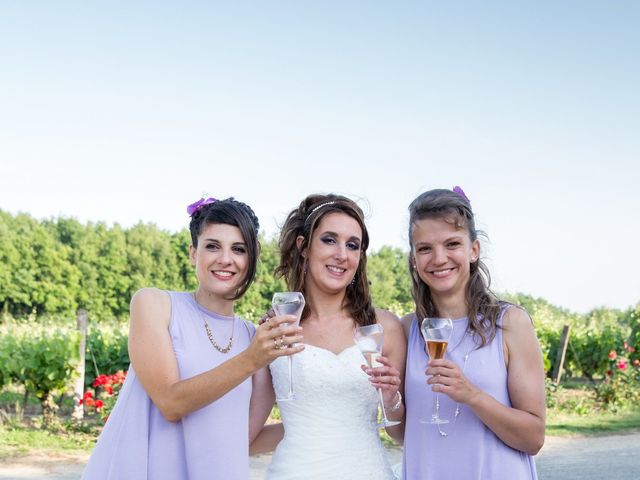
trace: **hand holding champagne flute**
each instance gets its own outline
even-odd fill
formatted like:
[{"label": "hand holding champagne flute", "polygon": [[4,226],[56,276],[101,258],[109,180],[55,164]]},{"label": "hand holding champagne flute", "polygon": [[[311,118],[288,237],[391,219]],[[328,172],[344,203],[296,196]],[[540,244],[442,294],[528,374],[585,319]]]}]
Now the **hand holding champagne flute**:
[{"label": "hand holding champagne flute", "polygon": [[[296,321],[291,323],[297,326],[299,324],[305,304],[305,300],[303,294],[299,292],[276,292],[273,296],[272,303],[272,307],[276,315],[292,315],[296,317]],[[294,400],[295,396],[293,389],[293,384],[292,365],[293,359],[291,355],[288,356],[289,376],[289,391],[287,397],[279,398],[275,400],[279,402]]]},{"label": "hand holding champagne flute", "polygon": [[[428,317],[422,321],[421,330],[425,341],[428,354],[431,359],[442,359],[445,355],[449,340],[453,330],[453,324],[450,318]],[[434,398],[432,418],[428,421],[421,419],[421,423],[443,424],[448,422],[448,420],[440,418],[439,413],[439,399],[437,391]]]},{"label": "hand holding champagne flute", "polygon": [[[359,349],[365,358],[369,367],[374,368],[382,365],[376,361],[379,356],[381,356],[384,339],[383,330],[381,324],[373,324],[357,328],[354,337]],[[381,388],[377,388],[380,408],[382,412],[382,419],[377,426],[382,427],[387,427],[399,424],[400,422],[387,419]]]}]

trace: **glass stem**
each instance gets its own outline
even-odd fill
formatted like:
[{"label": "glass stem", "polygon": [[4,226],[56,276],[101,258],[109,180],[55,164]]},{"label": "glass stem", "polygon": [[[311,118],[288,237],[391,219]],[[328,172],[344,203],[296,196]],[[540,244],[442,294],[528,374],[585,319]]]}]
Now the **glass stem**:
[{"label": "glass stem", "polygon": [[382,392],[380,387],[376,390],[378,391],[380,406],[384,423],[386,425],[388,422],[384,405],[383,397]]},{"label": "glass stem", "polygon": [[432,418],[435,420],[439,420],[439,400],[438,393],[435,393],[434,397],[433,398],[433,409]]}]

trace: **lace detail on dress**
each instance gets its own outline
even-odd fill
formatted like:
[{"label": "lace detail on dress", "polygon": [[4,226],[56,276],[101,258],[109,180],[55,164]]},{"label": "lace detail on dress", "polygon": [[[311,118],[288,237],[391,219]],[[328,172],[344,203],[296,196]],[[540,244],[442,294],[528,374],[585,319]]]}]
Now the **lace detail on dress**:
[{"label": "lace detail on dress", "polygon": [[[277,448],[265,478],[273,480],[298,479],[375,479],[386,480],[394,478],[384,448],[379,439],[376,425],[377,393],[360,367],[366,361],[355,345],[347,348],[337,355],[330,351],[307,344],[305,350],[293,356],[293,378],[296,400],[279,404],[286,435]],[[288,361],[284,356],[274,361],[270,366],[274,386],[277,396],[286,395],[288,388]]]}]

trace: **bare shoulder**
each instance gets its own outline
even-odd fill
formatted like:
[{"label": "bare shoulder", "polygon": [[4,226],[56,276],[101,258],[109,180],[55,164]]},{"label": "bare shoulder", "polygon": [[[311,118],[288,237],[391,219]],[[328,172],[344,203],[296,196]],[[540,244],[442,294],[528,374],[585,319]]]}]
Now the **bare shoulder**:
[{"label": "bare shoulder", "polygon": [[400,319],[400,323],[402,324],[406,337],[408,338],[412,321],[416,315],[414,311],[404,316]]},{"label": "bare shoulder", "polygon": [[503,331],[503,339],[509,351],[516,351],[517,349],[526,348],[526,346],[538,346],[538,343],[532,319],[525,309],[514,305],[508,308],[504,315],[502,323]]},{"label": "bare shoulder", "polygon": [[533,329],[533,322],[527,311],[516,305],[510,305],[507,309],[503,316],[502,325],[505,332],[532,331]]},{"label": "bare shoulder", "polygon": [[375,309],[376,319],[377,323],[381,324],[385,332],[398,330],[402,328],[399,318],[393,313],[387,310],[377,308]]},{"label": "bare shoulder", "polygon": [[130,305],[131,319],[132,326],[137,323],[158,323],[168,325],[170,319],[171,305],[171,300],[169,295],[166,291],[155,288],[142,288],[133,295]]},{"label": "bare shoulder", "polygon": [[400,372],[404,372],[404,366],[406,355],[406,340],[403,328],[399,318],[391,312],[381,309],[376,309],[376,321],[383,327],[385,339],[383,350],[383,355],[387,356]]}]

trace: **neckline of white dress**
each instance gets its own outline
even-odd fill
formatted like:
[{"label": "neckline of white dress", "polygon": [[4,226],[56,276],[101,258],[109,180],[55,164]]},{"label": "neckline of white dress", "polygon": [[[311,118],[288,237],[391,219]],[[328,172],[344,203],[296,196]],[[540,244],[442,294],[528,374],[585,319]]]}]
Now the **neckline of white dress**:
[{"label": "neckline of white dress", "polygon": [[346,347],[341,351],[338,353],[333,352],[332,350],[311,344],[304,344],[306,348],[311,347],[328,353],[336,357],[339,357],[347,351],[357,346],[358,345],[354,343],[353,345]]}]

